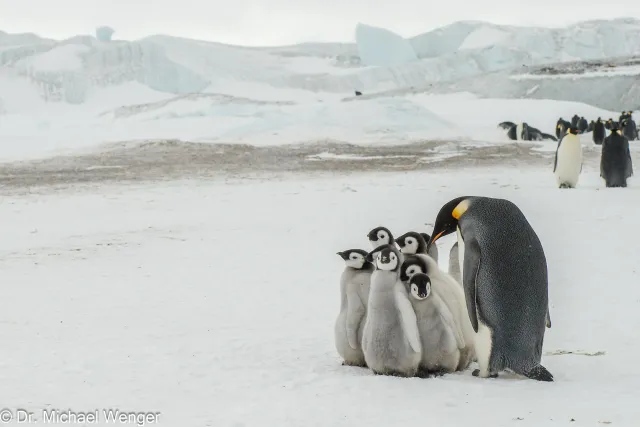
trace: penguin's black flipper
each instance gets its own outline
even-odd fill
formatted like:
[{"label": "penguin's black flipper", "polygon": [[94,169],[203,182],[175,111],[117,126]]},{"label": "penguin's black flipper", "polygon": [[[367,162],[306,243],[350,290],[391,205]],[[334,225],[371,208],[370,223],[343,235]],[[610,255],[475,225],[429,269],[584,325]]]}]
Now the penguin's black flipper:
[{"label": "penguin's black flipper", "polygon": [[554,160],[553,172],[555,173],[557,166],[557,159],[558,151],[560,146],[561,140],[558,143],[558,145],[555,153]]},{"label": "penguin's black flipper", "polygon": [[542,365],[538,364],[531,369],[524,373],[526,377],[534,380],[548,382],[553,382],[554,378],[552,374]]},{"label": "penguin's black flipper", "polygon": [[478,320],[476,306],[476,280],[480,265],[480,248],[475,238],[465,245],[464,261],[463,268],[463,284],[468,314],[473,328],[476,333],[478,332]]}]

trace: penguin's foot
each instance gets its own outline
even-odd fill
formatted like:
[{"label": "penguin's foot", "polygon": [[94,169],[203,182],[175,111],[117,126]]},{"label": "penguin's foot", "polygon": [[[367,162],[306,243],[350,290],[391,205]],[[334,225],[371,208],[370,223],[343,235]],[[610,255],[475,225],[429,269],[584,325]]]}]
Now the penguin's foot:
[{"label": "penguin's foot", "polygon": [[429,370],[425,368],[419,368],[416,374],[417,377],[422,378],[427,378],[438,377],[442,376],[447,373],[443,370]]},{"label": "penguin's foot", "polygon": [[[480,371],[479,369],[475,369],[472,373],[473,376],[478,377],[480,376]],[[496,373],[492,374],[490,374],[488,378],[498,378],[498,374]]]},{"label": "penguin's foot", "polygon": [[366,362],[348,362],[344,361],[340,364],[343,366],[350,366],[366,368],[367,367]]}]

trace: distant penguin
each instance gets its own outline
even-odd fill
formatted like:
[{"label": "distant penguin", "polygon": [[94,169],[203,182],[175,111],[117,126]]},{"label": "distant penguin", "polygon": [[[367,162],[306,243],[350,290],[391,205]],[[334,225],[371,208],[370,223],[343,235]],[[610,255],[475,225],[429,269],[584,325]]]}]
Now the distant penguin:
[{"label": "distant penguin", "polygon": [[497,376],[499,372],[508,369],[532,379],[540,381],[553,381],[553,376],[541,363],[545,327],[551,323],[548,313],[548,281],[546,257],[540,240],[520,209],[508,200],[484,197],[458,197],[445,204],[438,213],[430,244],[434,244],[440,237],[457,232],[459,246],[465,250],[461,254],[463,266],[462,276],[468,314],[475,332],[475,348],[479,369],[472,374],[484,378]]},{"label": "distant penguin", "polygon": [[587,130],[589,126],[589,124],[587,120],[583,117],[579,118],[578,127],[580,133],[585,133]]},{"label": "distant penguin", "polygon": [[343,365],[366,367],[366,365],[361,346],[362,336],[365,320],[371,276],[374,270],[374,265],[366,260],[367,252],[359,249],[350,249],[337,253],[345,262],[346,266],[341,276],[340,283],[340,292],[341,298],[340,311],[335,323],[334,330],[335,343],[337,351],[344,361]]},{"label": "distant penguin", "polygon": [[561,117],[557,122],[556,129],[555,133],[557,138],[559,139],[564,135],[571,124],[567,121],[562,119]]},{"label": "distant penguin", "polygon": [[580,117],[578,115],[574,115],[571,120],[571,127],[576,128],[577,128],[579,123]]},{"label": "distant penguin", "polygon": [[629,141],[633,141],[638,139],[638,132],[637,127],[635,121],[628,117],[620,122],[622,128],[623,134]]},{"label": "distant penguin", "polygon": [[367,261],[373,261],[375,255],[375,264],[376,268],[371,277],[371,282],[367,313],[362,340],[362,347],[366,364],[376,374],[414,377],[418,371],[422,354],[422,350],[415,312],[411,303],[405,286],[399,281],[400,265],[401,256],[399,251],[392,245],[387,244],[375,249],[367,255]]},{"label": "distant penguin", "polygon": [[362,92],[356,90],[355,92],[355,96],[361,96],[362,94]]},{"label": "distant penguin", "polygon": [[622,111],[621,115],[619,117],[619,121],[621,121],[625,119],[626,117],[626,111]]},{"label": "distant penguin", "polygon": [[587,132],[593,132],[595,125],[595,121],[593,120],[592,119],[589,123],[589,125],[587,129]]},{"label": "distant penguin", "polygon": [[438,295],[431,292],[431,281],[428,275],[421,273],[411,276],[407,285],[412,306],[416,315],[418,329],[422,347],[422,355],[420,365],[421,370],[429,374],[451,373],[457,370],[460,363],[460,350],[465,349],[465,344],[460,327],[448,307]]},{"label": "distant penguin", "polygon": [[582,168],[583,158],[581,141],[578,135],[578,129],[572,127],[558,143],[557,149],[555,154],[553,171],[556,178],[557,185],[561,188],[576,188]]},{"label": "distant penguin", "polygon": [[371,230],[367,235],[372,249],[374,249],[382,245],[389,244],[395,247],[396,243],[391,231],[385,227],[380,226]]},{"label": "distant penguin", "polygon": [[400,280],[406,284],[413,275],[420,273],[426,274],[430,277],[432,291],[442,299],[449,309],[460,327],[465,344],[461,352],[459,370],[465,370],[476,355],[473,347],[474,333],[466,308],[464,291],[461,284],[452,277],[441,270],[436,262],[429,256],[421,254],[407,256],[402,264],[400,274]]},{"label": "distant penguin", "polygon": [[535,141],[541,141],[547,139],[555,141],[557,141],[557,138],[552,135],[541,132],[539,129],[529,126],[528,126],[527,130],[528,140]]},{"label": "distant penguin", "polygon": [[627,178],[633,175],[632,159],[631,158],[628,139],[623,135],[619,129],[614,128],[611,133],[604,141],[602,146],[600,170],[601,170],[601,176],[605,181],[606,187],[627,187]]},{"label": "distant penguin", "polygon": [[594,124],[593,130],[592,137],[593,142],[597,145],[602,145],[603,142],[606,136],[606,132],[604,124],[599,116],[597,120]]},{"label": "distant penguin", "polygon": [[610,130],[614,127],[617,127],[618,125],[618,123],[612,120],[614,119],[611,118],[607,120],[605,124],[605,128],[608,130]]},{"label": "distant penguin", "polygon": [[504,130],[509,130],[516,125],[515,123],[508,121],[504,122],[502,122],[497,126],[500,128]]},{"label": "distant penguin", "polygon": [[406,255],[427,254],[433,258],[437,263],[438,259],[438,252],[437,247],[433,246],[430,248],[430,252],[427,252],[427,243],[431,237],[425,233],[419,233],[410,231],[397,238],[396,241],[402,253]]},{"label": "distant penguin", "polygon": [[462,280],[460,271],[459,258],[459,247],[457,242],[451,247],[449,255],[449,259],[448,274],[455,279],[458,283],[462,284]]}]

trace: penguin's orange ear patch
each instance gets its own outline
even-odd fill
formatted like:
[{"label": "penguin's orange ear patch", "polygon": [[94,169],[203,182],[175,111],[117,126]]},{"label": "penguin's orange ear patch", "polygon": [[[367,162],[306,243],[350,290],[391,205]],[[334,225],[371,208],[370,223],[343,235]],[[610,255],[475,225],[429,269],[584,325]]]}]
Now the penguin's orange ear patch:
[{"label": "penguin's orange ear patch", "polygon": [[459,219],[467,210],[469,206],[469,201],[466,199],[462,201],[452,210],[452,215],[455,219]]}]

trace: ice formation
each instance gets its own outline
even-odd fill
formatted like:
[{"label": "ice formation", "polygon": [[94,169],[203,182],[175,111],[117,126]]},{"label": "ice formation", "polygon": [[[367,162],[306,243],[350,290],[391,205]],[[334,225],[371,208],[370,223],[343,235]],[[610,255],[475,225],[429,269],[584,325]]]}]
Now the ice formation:
[{"label": "ice formation", "polygon": [[356,41],[362,64],[370,66],[394,66],[417,60],[417,56],[410,42],[397,34],[385,29],[358,23],[356,27]]},{"label": "ice formation", "polygon": [[111,41],[112,36],[115,31],[115,30],[110,27],[106,26],[101,26],[97,28],[96,29],[96,38],[101,41],[106,42]]}]

